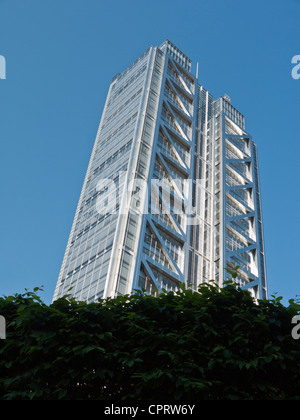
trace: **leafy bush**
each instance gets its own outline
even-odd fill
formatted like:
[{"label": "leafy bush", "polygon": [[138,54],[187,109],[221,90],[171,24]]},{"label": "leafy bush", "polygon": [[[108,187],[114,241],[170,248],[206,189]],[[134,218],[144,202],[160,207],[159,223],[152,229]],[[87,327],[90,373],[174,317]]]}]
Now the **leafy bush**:
[{"label": "leafy bush", "polygon": [[300,399],[300,342],[291,338],[291,318],[299,313],[299,306],[291,301],[289,307],[282,306],[280,297],[269,301],[265,300],[255,303],[249,293],[240,289],[229,283],[221,289],[212,283],[200,285],[199,294],[183,287],[177,294],[167,292],[154,297],[138,292],[132,295],[89,304],[78,302],[67,296],[49,305],[44,304],[36,294],[37,290],[0,299],[0,313],[7,319],[7,340],[0,340],[0,400],[24,399],[45,400],[67,399],[102,400],[192,400],[239,399]]}]

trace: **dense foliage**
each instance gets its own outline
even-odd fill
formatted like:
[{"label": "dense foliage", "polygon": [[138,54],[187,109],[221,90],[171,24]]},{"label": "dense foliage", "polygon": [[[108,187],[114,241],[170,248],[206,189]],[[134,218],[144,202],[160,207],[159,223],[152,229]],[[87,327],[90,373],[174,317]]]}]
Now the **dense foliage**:
[{"label": "dense foliage", "polygon": [[37,290],[20,295],[0,298],[0,313],[7,319],[7,340],[0,340],[0,399],[36,399],[160,400],[255,399],[300,399],[300,342],[291,338],[291,318],[299,312],[299,306],[292,302],[289,307],[282,306],[279,298],[255,303],[248,292],[238,289],[229,283],[221,290],[212,283],[202,285],[197,293],[183,287],[177,294],[166,292],[155,298],[138,292],[130,296],[89,304],[78,302],[68,296],[48,305],[44,304],[36,294]]}]

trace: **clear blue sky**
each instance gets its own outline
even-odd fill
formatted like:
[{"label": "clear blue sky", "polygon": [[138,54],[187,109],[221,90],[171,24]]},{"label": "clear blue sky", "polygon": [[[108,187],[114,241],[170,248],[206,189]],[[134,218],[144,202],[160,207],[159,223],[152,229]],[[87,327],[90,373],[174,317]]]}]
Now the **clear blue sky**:
[{"label": "clear blue sky", "polygon": [[44,285],[45,291],[42,296],[46,304],[51,301],[79,196],[111,78],[117,73],[125,69],[151,45],[160,45],[167,37],[193,60],[194,70],[199,60],[200,81],[216,98],[226,93],[231,97],[232,102],[246,117],[246,127],[257,143],[259,153],[269,294],[276,292],[288,299],[300,293],[299,270],[299,230],[300,82],[291,77],[292,57],[300,54],[300,0],[277,1],[201,0],[182,1],[174,0],[117,0],[113,1],[93,0],[0,0],[0,55],[5,56],[7,63],[7,80],[0,80],[0,154],[1,188],[0,295],[22,292],[27,288]]}]

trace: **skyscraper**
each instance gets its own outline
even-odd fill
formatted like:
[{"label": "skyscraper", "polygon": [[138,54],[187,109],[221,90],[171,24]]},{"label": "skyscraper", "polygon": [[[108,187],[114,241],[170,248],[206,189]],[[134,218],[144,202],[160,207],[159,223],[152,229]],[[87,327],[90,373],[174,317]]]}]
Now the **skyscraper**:
[{"label": "skyscraper", "polygon": [[255,298],[265,298],[267,294],[260,188],[256,145],[245,129],[245,118],[232,104],[228,95],[215,100],[191,72],[191,60],[167,39],[160,47],[151,47],[126,70],[112,79],[68,242],[54,296],[54,300],[70,291],[76,298],[87,301],[127,294],[140,287],[155,295],[163,289],[176,291],[182,281],[196,289],[199,283],[213,279],[221,286],[228,275],[227,270],[239,266],[239,275],[236,281],[242,287],[250,290]]}]

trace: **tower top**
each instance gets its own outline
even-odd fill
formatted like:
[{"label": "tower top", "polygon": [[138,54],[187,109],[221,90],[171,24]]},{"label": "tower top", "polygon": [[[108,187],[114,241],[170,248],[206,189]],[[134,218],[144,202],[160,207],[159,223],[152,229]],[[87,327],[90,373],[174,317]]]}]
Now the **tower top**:
[{"label": "tower top", "polygon": [[167,38],[159,48],[162,51],[171,55],[174,60],[176,61],[183,67],[190,72],[191,70],[191,65],[192,61],[180,50],[172,43],[171,43]]},{"label": "tower top", "polygon": [[231,105],[231,99],[226,93],[223,97],[223,99],[230,103]]}]

